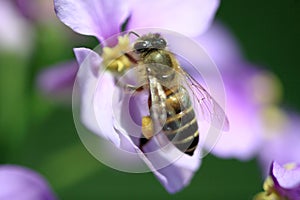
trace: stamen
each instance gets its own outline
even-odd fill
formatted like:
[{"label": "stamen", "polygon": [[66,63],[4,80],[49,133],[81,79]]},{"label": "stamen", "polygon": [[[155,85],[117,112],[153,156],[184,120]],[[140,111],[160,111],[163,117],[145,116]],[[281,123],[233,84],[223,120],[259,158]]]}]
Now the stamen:
[{"label": "stamen", "polygon": [[103,50],[102,59],[103,57],[103,63],[107,70],[109,70],[119,75],[122,74],[134,64],[126,54],[126,52],[130,51],[131,47],[130,46],[130,41],[128,35],[123,35],[125,36],[119,36],[118,39],[118,43],[116,46],[112,47],[104,47]]}]

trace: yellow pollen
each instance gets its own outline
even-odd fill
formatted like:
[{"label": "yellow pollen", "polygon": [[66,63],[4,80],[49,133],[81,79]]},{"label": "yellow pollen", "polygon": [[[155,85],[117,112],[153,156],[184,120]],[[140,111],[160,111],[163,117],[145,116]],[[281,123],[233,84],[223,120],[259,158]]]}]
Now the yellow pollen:
[{"label": "yellow pollen", "polygon": [[150,139],[153,135],[153,125],[152,120],[150,116],[144,116],[142,119],[142,132],[145,137],[145,138]]},{"label": "yellow pollen", "polygon": [[275,189],[274,187],[274,183],[271,177],[269,175],[265,181],[263,185],[263,187],[264,191],[257,194],[253,199],[254,200],[286,200],[286,198],[281,196],[280,195]]},{"label": "yellow pollen", "polygon": [[118,39],[118,43],[116,46],[112,47],[105,47],[104,46],[102,55],[103,61],[103,63],[106,69],[115,73],[120,74],[124,73],[124,72],[132,66],[132,62],[129,59],[125,54],[125,53],[130,51],[131,47],[130,42],[128,35],[123,35],[125,36],[119,36]]},{"label": "yellow pollen", "polygon": [[268,193],[272,193],[273,187],[274,187],[274,183],[271,177],[269,176],[268,176],[265,181],[263,185],[263,189]]},{"label": "yellow pollen", "polygon": [[285,164],[284,167],[286,170],[292,170],[296,168],[297,166],[297,164],[295,163],[287,163],[289,164]]}]

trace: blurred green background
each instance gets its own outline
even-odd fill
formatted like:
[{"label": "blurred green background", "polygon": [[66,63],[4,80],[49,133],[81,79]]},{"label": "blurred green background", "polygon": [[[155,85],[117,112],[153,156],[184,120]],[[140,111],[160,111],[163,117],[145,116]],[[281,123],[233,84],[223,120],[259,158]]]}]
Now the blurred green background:
[{"label": "blurred green background", "polygon": [[[188,187],[175,195],[168,194],[151,173],[143,174],[128,174],[113,170],[101,164],[88,153],[81,143],[74,126],[70,104],[57,103],[42,96],[38,91],[35,85],[37,72],[44,67],[73,58],[72,48],[82,46],[93,47],[97,44],[95,39],[79,36],[75,34],[70,37],[61,34],[60,30],[40,24],[37,29],[35,49],[29,59],[17,57],[11,53],[1,53],[0,58],[1,123],[0,128],[0,162],[23,165],[38,171],[46,177],[60,199],[178,199],[252,199],[253,195],[262,190],[261,172],[255,160],[244,162],[233,160],[224,160],[216,158],[210,155],[204,158],[203,164]],[[275,73],[281,79],[284,89],[284,98],[283,105],[300,111],[300,99],[299,90],[300,80],[299,76],[300,70],[299,52],[300,40],[300,2],[296,0],[268,0],[264,1],[256,0],[249,1],[233,0],[223,0],[216,16],[229,27],[238,39],[248,60],[262,66]]]}]

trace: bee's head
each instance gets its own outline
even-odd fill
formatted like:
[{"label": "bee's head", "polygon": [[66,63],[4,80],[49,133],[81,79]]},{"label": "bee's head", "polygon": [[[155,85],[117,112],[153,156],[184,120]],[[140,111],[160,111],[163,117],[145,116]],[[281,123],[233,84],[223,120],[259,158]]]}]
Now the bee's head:
[{"label": "bee's head", "polygon": [[148,34],[139,38],[135,43],[134,46],[134,50],[139,54],[146,52],[153,49],[163,49],[165,48],[167,44],[165,39],[161,37],[161,35],[157,33],[152,34],[151,32],[150,34]]}]

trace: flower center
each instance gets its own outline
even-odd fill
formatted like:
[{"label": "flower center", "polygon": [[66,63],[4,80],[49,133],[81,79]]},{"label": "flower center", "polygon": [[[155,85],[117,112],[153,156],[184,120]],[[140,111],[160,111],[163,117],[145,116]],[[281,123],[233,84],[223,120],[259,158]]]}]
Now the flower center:
[{"label": "flower center", "polygon": [[261,105],[276,104],[280,102],[282,98],[282,86],[280,82],[276,76],[268,72],[263,72],[254,76],[251,80],[251,89],[252,87],[254,101]]},{"label": "flower center", "polygon": [[271,177],[269,177],[271,176],[267,177],[263,185],[263,187],[264,191],[257,194],[253,199],[256,200],[288,200],[287,198],[282,196],[278,193],[274,187],[274,183]]},{"label": "flower center", "polygon": [[269,105],[262,109],[261,113],[262,121],[264,125],[265,129],[264,133],[264,137],[267,139],[272,139],[275,137],[276,137],[285,132],[284,129],[286,126],[288,122],[288,120],[286,114],[276,106],[274,105]]},{"label": "flower center", "polygon": [[131,47],[130,42],[128,35],[124,35],[126,36],[119,36],[118,39],[118,43],[116,46],[112,47],[104,47],[103,50],[102,59],[103,57],[103,63],[106,69],[118,75],[124,74],[125,71],[131,67],[133,63],[130,60],[128,56],[126,56],[126,53],[130,51]]}]

